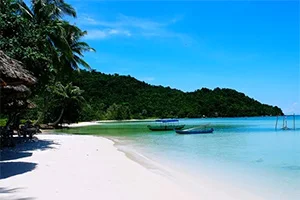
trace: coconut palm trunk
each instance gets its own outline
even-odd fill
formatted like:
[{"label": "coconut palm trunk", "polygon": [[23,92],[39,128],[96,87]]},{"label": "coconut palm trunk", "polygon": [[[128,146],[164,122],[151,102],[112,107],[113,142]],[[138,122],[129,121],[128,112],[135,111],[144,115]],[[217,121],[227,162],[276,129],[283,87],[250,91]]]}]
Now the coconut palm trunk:
[{"label": "coconut palm trunk", "polygon": [[58,125],[58,124],[61,120],[64,113],[64,108],[62,108],[61,112],[58,118],[55,122],[47,124],[50,126],[54,126],[54,127]]}]

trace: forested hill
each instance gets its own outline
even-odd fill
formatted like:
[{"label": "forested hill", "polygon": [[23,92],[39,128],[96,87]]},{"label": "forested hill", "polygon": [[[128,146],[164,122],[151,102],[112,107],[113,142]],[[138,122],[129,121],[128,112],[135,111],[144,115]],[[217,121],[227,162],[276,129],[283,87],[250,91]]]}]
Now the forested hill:
[{"label": "forested hill", "polygon": [[83,95],[90,106],[85,106],[80,115],[81,120],[104,119],[118,119],[141,118],[150,118],[154,117],[163,118],[175,117],[182,118],[187,117],[192,118],[205,117],[229,117],[252,116],[279,115],[283,114],[280,108],[260,103],[244,94],[231,89],[223,89],[217,88],[213,90],[205,88],[200,89],[193,92],[183,92],[169,87],[155,86],[139,81],[131,76],[109,75],[94,71],[90,72],[82,70],[80,73],[74,71],[73,83],[85,91]]}]

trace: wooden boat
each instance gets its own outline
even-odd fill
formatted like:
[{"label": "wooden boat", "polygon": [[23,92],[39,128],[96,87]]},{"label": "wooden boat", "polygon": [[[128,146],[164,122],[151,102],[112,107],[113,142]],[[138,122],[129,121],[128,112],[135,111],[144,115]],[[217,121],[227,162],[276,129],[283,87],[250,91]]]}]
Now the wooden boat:
[{"label": "wooden boat", "polygon": [[185,125],[179,123],[179,120],[175,119],[159,119],[161,120],[156,120],[155,123],[147,126],[151,131],[162,131],[175,130],[179,130],[183,128],[184,128]]},{"label": "wooden boat", "polygon": [[180,130],[176,130],[175,129],[176,133],[181,134],[206,134],[213,133],[214,129],[212,128],[207,128],[197,129],[191,128],[193,129]]}]

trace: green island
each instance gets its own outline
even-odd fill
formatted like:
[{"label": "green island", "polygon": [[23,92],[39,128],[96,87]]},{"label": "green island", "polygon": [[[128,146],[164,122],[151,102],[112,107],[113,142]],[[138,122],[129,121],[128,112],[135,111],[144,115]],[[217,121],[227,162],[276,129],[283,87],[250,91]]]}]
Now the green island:
[{"label": "green island", "polygon": [[117,74],[109,75],[100,72],[83,70],[79,72],[73,72],[73,76],[72,80],[73,84],[78,86],[85,92],[81,95],[86,99],[87,103],[79,113],[78,112],[80,121],[86,121],[104,119],[115,119],[119,120],[126,119],[167,118],[190,118],[213,117],[232,117],[255,116],[274,116],[283,114],[280,108],[260,103],[240,92],[226,88],[216,88],[212,90],[206,88],[202,88],[193,92],[185,92],[168,87],[156,86],[140,81],[130,76],[122,76]]}]

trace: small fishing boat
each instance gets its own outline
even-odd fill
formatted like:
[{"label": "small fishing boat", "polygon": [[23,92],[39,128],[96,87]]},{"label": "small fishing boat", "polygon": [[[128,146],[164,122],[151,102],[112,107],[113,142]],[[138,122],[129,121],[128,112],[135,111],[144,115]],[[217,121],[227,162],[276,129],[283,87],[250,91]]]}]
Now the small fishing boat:
[{"label": "small fishing boat", "polygon": [[181,134],[206,134],[213,133],[214,129],[212,128],[208,129],[202,130],[176,130],[175,129],[176,133]]},{"label": "small fishing boat", "polygon": [[151,131],[162,131],[175,130],[179,130],[183,128],[184,128],[185,125],[184,124],[180,124],[178,119],[158,119],[160,120],[156,120],[155,123],[147,126]]},{"label": "small fishing boat", "polygon": [[212,128],[210,128],[206,127],[210,124],[208,124],[200,126],[187,129],[183,130],[176,130],[175,129],[176,133],[181,134],[206,134],[213,133],[214,129]]}]

